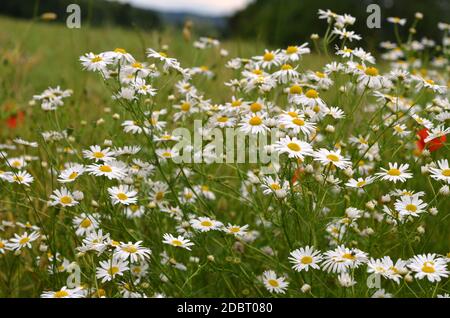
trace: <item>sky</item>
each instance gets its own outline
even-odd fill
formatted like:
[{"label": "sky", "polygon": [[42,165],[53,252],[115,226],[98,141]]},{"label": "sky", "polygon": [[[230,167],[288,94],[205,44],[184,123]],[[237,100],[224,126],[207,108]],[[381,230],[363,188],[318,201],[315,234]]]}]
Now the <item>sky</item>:
[{"label": "sky", "polygon": [[204,15],[215,16],[228,16],[239,10],[244,8],[251,0],[118,0],[121,2],[127,2],[137,7],[153,9],[160,11],[173,12],[180,12],[180,11]]}]

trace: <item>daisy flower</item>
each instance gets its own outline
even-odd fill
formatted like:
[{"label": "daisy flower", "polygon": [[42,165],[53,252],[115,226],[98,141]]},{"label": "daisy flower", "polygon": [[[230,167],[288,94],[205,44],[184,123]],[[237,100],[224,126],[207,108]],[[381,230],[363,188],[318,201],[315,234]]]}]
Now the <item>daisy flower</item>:
[{"label": "daisy flower", "polygon": [[173,236],[172,234],[166,233],[163,236],[163,243],[171,245],[175,247],[184,248],[188,250],[191,250],[190,246],[192,246],[195,244],[189,241],[189,239],[185,239],[184,237],[180,235],[177,237]]},{"label": "daisy flower", "polygon": [[156,149],[156,153],[161,159],[165,160],[172,159],[178,157],[178,153],[173,149],[169,148],[164,148],[166,149]]},{"label": "daisy flower", "polygon": [[207,232],[211,230],[219,230],[223,225],[223,223],[212,219],[208,217],[198,217],[200,218],[190,220],[190,223],[193,228],[199,231],[203,232]]},{"label": "daisy flower", "polygon": [[320,98],[319,93],[317,90],[313,89],[309,89],[303,94],[302,94],[297,98],[293,99],[293,102],[297,104],[301,104],[301,105],[313,107],[317,105],[320,107],[325,107],[326,105],[324,101]]},{"label": "daisy flower", "polygon": [[306,121],[303,114],[299,114],[297,110],[291,110],[280,115],[279,121],[282,126],[287,129],[292,130],[293,134],[298,134],[300,131],[308,136],[315,131],[316,128],[314,123]]},{"label": "daisy flower", "polygon": [[58,177],[58,181],[62,183],[68,183],[73,182],[77,178],[83,174],[85,170],[83,165],[79,164],[73,164],[66,169],[62,171]]},{"label": "daisy flower", "polygon": [[277,176],[275,179],[271,176],[269,176],[264,178],[262,183],[261,186],[263,189],[263,193],[266,195],[275,194],[276,197],[281,198],[287,197],[286,196],[289,189],[289,182],[285,179],[282,183]]},{"label": "daisy flower", "polygon": [[362,188],[372,183],[376,179],[373,177],[369,176],[365,178],[361,178],[361,177],[356,180],[354,179],[353,178],[348,181],[345,185],[352,188]]},{"label": "daisy flower", "polygon": [[126,133],[137,134],[141,134],[144,132],[145,134],[149,134],[150,130],[146,125],[145,123],[143,124],[139,123],[138,121],[126,120],[120,125],[123,127],[123,131]]},{"label": "daisy flower", "polygon": [[94,164],[87,166],[86,170],[92,175],[97,176],[106,176],[109,180],[115,179],[119,180],[123,179],[126,175],[128,170],[126,164],[120,161],[113,160],[100,164]]},{"label": "daisy flower", "polygon": [[93,231],[92,232],[88,232],[86,238],[83,239],[83,244],[82,246],[77,248],[79,251],[84,252],[91,251],[89,250],[95,251],[100,254],[103,253],[110,244],[111,240],[110,238],[110,234],[108,233],[103,234],[103,230],[99,229],[97,232]]},{"label": "daisy flower", "polygon": [[283,153],[287,153],[289,158],[297,158],[303,161],[305,156],[310,156],[313,154],[313,150],[310,144],[306,142],[300,140],[295,137],[292,138],[288,136],[280,139],[275,145],[275,150],[282,154]]},{"label": "daisy flower", "polygon": [[336,167],[341,169],[345,169],[351,166],[351,161],[340,154],[340,149],[330,151],[324,148],[322,148],[317,151],[316,151],[312,154],[315,158],[313,159],[319,161],[324,165],[331,165],[336,166]]},{"label": "daisy flower", "polygon": [[147,57],[148,57],[160,60],[162,63],[163,61],[163,67],[166,71],[170,68],[177,70],[181,70],[180,63],[174,58],[172,58],[167,55],[167,53],[163,52],[158,52],[148,47],[147,52]]},{"label": "daisy flower", "polygon": [[412,174],[408,172],[407,171],[409,167],[409,164],[404,164],[398,165],[398,163],[390,163],[389,161],[389,169],[387,169],[381,168],[382,172],[376,173],[376,177],[377,176],[383,180],[387,180],[396,183],[397,181],[401,182],[405,182],[408,179],[412,178]]},{"label": "daisy flower", "polygon": [[16,157],[14,158],[9,158],[5,161],[7,161],[7,165],[15,169],[24,169],[22,168],[26,167],[27,163],[23,157]]},{"label": "daisy flower", "polygon": [[443,159],[438,161],[437,162],[437,167],[431,167],[428,169],[432,178],[439,181],[443,181],[449,184],[450,184],[450,169],[449,164],[447,159]]},{"label": "daisy flower", "polygon": [[127,206],[124,211],[125,215],[129,218],[137,218],[142,217],[145,213],[145,208],[144,206],[140,206],[135,204],[130,204],[132,205]]},{"label": "daisy flower", "polygon": [[283,64],[280,69],[272,74],[272,77],[277,80],[279,81],[277,82],[284,84],[297,78],[298,78],[299,74],[296,70],[297,67],[293,67],[292,65],[288,64]]},{"label": "daisy flower", "polygon": [[340,285],[340,286],[348,288],[353,286],[357,283],[354,279],[350,274],[346,272],[343,272],[338,275],[338,281]]},{"label": "daisy flower", "polygon": [[75,199],[75,195],[79,192],[75,193],[70,192],[67,188],[63,187],[61,189],[57,189],[53,191],[53,194],[49,196],[51,200],[49,204],[52,206],[60,205],[63,207],[69,207],[77,205],[79,202]]},{"label": "daisy flower", "polygon": [[284,277],[277,277],[276,273],[271,270],[267,270],[269,271],[264,271],[262,275],[262,280],[267,290],[272,293],[279,293],[284,294],[289,284],[286,282]]},{"label": "daisy flower", "polygon": [[82,215],[76,216],[73,220],[73,224],[77,229],[75,233],[79,236],[83,236],[94,231],[98,228],[99,225],[96,219],[98,219],[99,215],[98,214],[88,215],[85,213],[80,214]]},{"label": "daisy flower", "polygon": [[107,161],[114,160],[115,153],[109,148],[102,149],[101,147],[97,145],[93,145],[92,147],[91,145],[89,150],[83,150],[83,154],[84,158],[89,158],[87,159],[95,160],[95,162],[102,161],[106,162]]},{"label": "daisy flower", "polygon": [[403,18],[404,19],[402,19],[398,17],[389,17],[388,16],[387,21],[394,24],[398,24],[402,26],[405,25],[407,20]]},{"label": "daisy flower", "polygon": [[8,173],[5,178],[8,182],[22,184],[26,186],[28,186],[34,181],[34,177],[26,171],[16,171],[18,172]]},{"label": "daisy flower", "polygon": [[414,256],[410,261],[411,262],[407,265],[415,274],[415,278],[421,279],[426,278],[431,282],[439,282],[444,277],[448,277],[449,273],[446,266],[448,262],[443,258],[439,257],[435,254],[428,253]]},{"label": "daisy flower", "polygon": [[367,261],[367,254],[358,249],[354,248],[350,249],[340,244],[335,250],[328,251],[323,254],[323,259],[322,268],[328,272],[339,273],[345,272],[351,268],[356,268]]},{"label": "daisy flower", "polygon": [[88,70],[89,71],[97,71],[106,72],[106,69],[108,65],[112,62],[111,58],[106,56],[102,53],[97,55],[91,52],[91,53],[84,54],[86,55],[80,57],[81,64],[83,65],[84,69]]},{"label": "daisy flower", "polygon": [[71,289],[65,286],[60,289],[61,290],[55,291],[47,291],[42,293],[40,297],[43,298],[84,298],[85,296],[85,292],[82,287],[78,287]]},{"label": "daisy flower", "polygon": [[117,276],[123,276],[125,271],[129,270],[128,263],[122,259],[114,258],[113,259],[104,261],[100,261],[100,267],[97,267],[96,272],[96,278],[101,280],[102,283],[113,280]]},{"label": "daisy flower", "polygon": [[361,36],[357,34],[353,31],[348,31],[344,28],[340,29],[336,28],[334,28],[332,32],[334,34],[338,35],[341,40],[343,39],[347,39],[351,42],[354,40],[361,40],[362,38]]},{"label": "daisy flower", "polygon": [[322,259],[322,255],[321,255],[320,251],[314,249],[314,247],[306,246],[307,247],[302,247],[291,252],[289,257],[289,261],[293,264],[292,268],[299,272],[303,270],[308,271],[310,267],[314,269],[320,269],[319,263]]},{"label": "daisy flower", "polygon": [[262,113],[256,113],[254,114],[247,114],[239,124],[240,128],[241,131],[247,134],[265,134],[269,129],[265,124],[264,122],[266,117],[266,114]]},{"label": "daisy flower", "polygon": [[267,69],[271,68],[273,66],[278,66],[281,64],[282,56],[279,52],[279,50],[273,51],[265,50],[265,51],[264,55],[255,57],[254,58],[257,62],[262,68]]},{"label": "daisy flower", "polygon": [[374,67],[367,67],[360,74],[358,77],[358,80],[360,87],[367,87],[373,89],[379,89],[388,85],[389,85],[389,80],[384,77],[380,75],[378,69]]},{"label": "daisy flower", "polygon": [[119,204],[127,205],[134,204],[137,202],[137,191],[134,190],[131,186],[127,185],[118,185],[120,186],[116,186],[109,188],[108,189],[108,193],[110,194],[111,200],[114,205]]},{"label": "daisy flower", "polygon": [[294,61],[292,62],[298,61],[301,57],[302,55],[310,53],[310,49],[307,47],[309,43],[305,43],[299,46],[292,45],[288,46],[285,50],[282,51],[282,59],[285,61]]},{"label": "daisy flower", "polygon": [[145,259],[149,258],[151,254],[151,249],[141,246],[142,241],[139,241],[135,243],[130,242],[126,243],[120,242],[120,246],[117,246],[114,255],[123,260],[127,260],[130,259],[131,263],[135,263],[140,261],[144,261]]},{"label": "daisy flower", "polygon": [[7,247],[8,241],[1,239],[0,240],[0,254],[4,254],[7,249]]},{"label": "daisy flower", "polygon": [[32,247],[30,243],[36,240],[40,237],[39,233],[35,231],[34,231],[29,234],[25,231],[22,235],[14,234],[14,238],[11,238],[7,244],[7,248],[11,250],[19,250],[25,247],[30,248]]},{"label": "daisy flower", "polygon": [[118,61],[122,64],[130,63],[134,63],[135,61],[134,57],[124,49],[122,48],[117,48],[112,51],[104,52],[104,56],[114,61]]},{"label": "daisy flower", "polygon": [[427,204],[422,201],[422,200],[415,196],[402,196],[400,199],[396,200],[395,204],[394,205],[397,212],[401,215],[405,217],[406,216],[412,216],[417,217],[421,213],[426,212],[426,210]]},{"label": "daisy flower", "polygon": [[233,225],[229,223],[223,230],[227,233],[235,236],[238,237],[246,235],[246,232],[248,228],[248,225],[241,226],[237,225]]}]

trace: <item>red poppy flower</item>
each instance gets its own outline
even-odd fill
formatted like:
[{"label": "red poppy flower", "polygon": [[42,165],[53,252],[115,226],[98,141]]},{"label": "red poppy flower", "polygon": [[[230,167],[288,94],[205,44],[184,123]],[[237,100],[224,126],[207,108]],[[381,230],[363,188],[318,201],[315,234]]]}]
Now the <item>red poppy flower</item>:
[{"label": "red poppy flower", "polygon": [[24,119],[25,115],[23,111],[19,111],[19,112],[15,114],[10,116],[6,121],[6,125],[10,128],[14,129],[15,128],[24,121]]},{"label": "red poppy flower", "polygon": [[446,141],[446,137],[445,135],[440,137],[435,138],[425,143],[425,139],[428,137],[429,133],[427,128],[424,128],[419,131],[418,131],[417,135],[419,139],[416,144],[419,151],[420,152],[421,152],[426,148],[431,152],[432,152],[436,151],[442,147]]}]

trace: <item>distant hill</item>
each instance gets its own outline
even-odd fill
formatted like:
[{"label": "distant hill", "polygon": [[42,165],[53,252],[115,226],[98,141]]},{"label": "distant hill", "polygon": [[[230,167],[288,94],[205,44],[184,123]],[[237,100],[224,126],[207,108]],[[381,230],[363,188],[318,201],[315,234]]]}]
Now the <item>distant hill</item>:
[{"label": "distant hill", "polygon": [[0,0],[0,14],[20,18],[29,19],[39,16],[43,13],[48,12],[57,13],[57,22],[64,22],[67,16],[66,9],[69,4],[78,4],[81,9],[81,14],[83,23],[87,22],[93,25],[105,25],[109,24],[127,27],[137,26],[144,29],[158,28],[162,27],[162,22],[159,16],[155,11],[137,8],[131,6],[127,4],[103,0]]},{"label": "distant hill", "polygon": [[[340,14],[348,13],[357,18],[357,22],[351,29],[364,36],[367,45],[383,39],[392,38],[392,25],[386,24],[386,18],[390,16],[406,17],[411,21],[416,11],[424,12],[424,19],[420,24],[418,28],[419,35],[425,35],[432,38],[437,35],[437,21],[449,22],[450,12],[450,0],[385,0],[379,1],[371,0],[262,0],[256,0],[243,10],[235,14],[229,21],[232,34],[246,38],[256,38],[274,45],[287,45],[308,40],[312,33],[324,33],[327,26],[325,21],[318,21],[317,9],[329,9]],[[366,24],[367,15],[366,10],[367,6],[373,3],[378,3],[382,9],[382,32],[378,29],[367,29]]]}]

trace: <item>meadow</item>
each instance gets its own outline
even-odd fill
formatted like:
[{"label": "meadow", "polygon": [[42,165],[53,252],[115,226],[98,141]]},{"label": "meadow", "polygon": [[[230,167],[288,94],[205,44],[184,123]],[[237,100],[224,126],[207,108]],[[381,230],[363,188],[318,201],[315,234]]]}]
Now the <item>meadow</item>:
[{"label": "meadow", "polygon": [[[442,44],[415,38],[400,18],[392,19],[400,35],[381,46],[376,58],[357,44],[358,36],[350,31],[353,18],[326,11],[320,12],[320,23],[328,24],[327,33],[300,40],[286,48],[270,48],[259,42],[198,38],[194,28],[156,32],[84,26],[78,30],[44,21],[22,21],[0,17],[0,297],[448,297],[450,170],[448,163],[449,80],[450,26],[444,23],[435,26],[442,36]],[[210,138],[215,128],[221,132],[228,128],[250,135],[276,138],[262,150],[280,159],[269,164],[258,163],[214,162],[219,156]],[[194,119],[203,123],[199,163],[176,160],[183,154],[196,149],[174,147],[181,138],[171,132],[180,127],[194,133]],[[416,28],[424,17],[418,14],[407,19]]]}]

